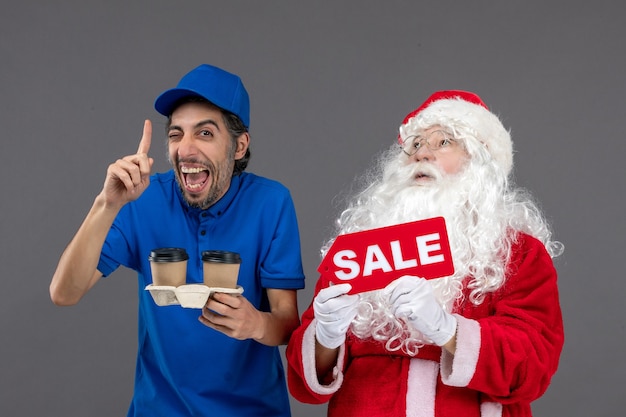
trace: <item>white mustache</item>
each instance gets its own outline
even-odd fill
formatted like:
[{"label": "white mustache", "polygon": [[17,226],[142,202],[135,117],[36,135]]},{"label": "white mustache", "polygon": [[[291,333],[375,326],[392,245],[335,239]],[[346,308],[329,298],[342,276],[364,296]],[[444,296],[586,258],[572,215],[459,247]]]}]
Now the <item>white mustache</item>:
[{"label": "white mustache", "polygon": [[412,181],[420,176],[427,176],[434,179],[438,181],[443,179],[443,174],[438,167],[430,163],[421,161],[408,165],[408,170],[406,174],[408,180]]}]

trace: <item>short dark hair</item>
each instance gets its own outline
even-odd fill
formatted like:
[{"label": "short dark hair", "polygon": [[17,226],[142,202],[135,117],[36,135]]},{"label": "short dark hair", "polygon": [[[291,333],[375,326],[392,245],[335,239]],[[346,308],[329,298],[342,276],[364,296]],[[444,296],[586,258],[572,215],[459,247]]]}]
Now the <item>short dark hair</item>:
[{"label": "short dark hair", "polygon": [[[231,137],[231,145],[236,147],[236,139],[240,136],[248,131],[248,130],[240,118],[235,114],[216,106],[211,102],[200,96],[186,96],[177,101],[173,108],[172,112],[183,104],[192,103],[202,103],[209,104],[219,109],[222,115],[222,118]],[[250,147],[248,145],[245,155],[240,159],[234,161],[233,176],[239,175],[247,168],[251,155]],[[167,129],[171,124],[171,113],[168,117]]]}]

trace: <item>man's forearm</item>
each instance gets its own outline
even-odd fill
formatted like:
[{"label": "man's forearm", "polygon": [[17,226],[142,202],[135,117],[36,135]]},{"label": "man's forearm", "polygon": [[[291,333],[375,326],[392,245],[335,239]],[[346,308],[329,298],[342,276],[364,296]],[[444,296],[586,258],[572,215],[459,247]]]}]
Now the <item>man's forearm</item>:
[{"label": "man's forearm", "polygon": [[63,253],[60,259],[50,285],[50,295],[53,302],[58,305],[75,305],[95,283],[100,275],[97,271],[97,265],[104,241],[119,209],[107,207],[100,195],[95,200],[93,205],[78,231]]}]

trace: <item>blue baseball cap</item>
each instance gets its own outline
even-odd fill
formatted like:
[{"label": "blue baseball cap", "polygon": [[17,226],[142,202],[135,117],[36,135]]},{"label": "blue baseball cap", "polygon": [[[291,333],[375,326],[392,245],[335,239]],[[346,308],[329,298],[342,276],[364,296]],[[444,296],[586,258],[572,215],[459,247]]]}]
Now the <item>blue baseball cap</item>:
[{"label": "blue baseball cap", "polygon": [[161,114],[169,117],[174,110],[174,106],[180,99],[190,96],[199,96],[209,101],[215,105],[238,116],[246,127],[249,128],[250,117],[249,115],[250,109],[249,96],[240,77],[217,67],[206,64],[202,64],[185,75],[179,82],[176,88],[167,90],[158,96],[154,104],[155,109]]}]

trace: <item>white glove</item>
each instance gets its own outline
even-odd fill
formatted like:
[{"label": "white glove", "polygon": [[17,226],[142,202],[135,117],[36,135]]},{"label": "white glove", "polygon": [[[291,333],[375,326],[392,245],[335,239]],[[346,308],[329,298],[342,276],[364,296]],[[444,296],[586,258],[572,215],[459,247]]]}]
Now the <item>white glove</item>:
[{"label": "white glove", "polygon": [[315,298],[313,303],[314,313],[316,320],[316,338],[321,345],[330,349],[335,349],[344,343],[346,338],[346,334],[351,322],[357,313],[357,306],[359,299],[359,295],[347,295],[351,288],[351,284],[338,284],[322,289]]},{"label": "white glove", "polygon": [[412,276],[404,276],[389,284],[383,289],[384,294],[389,295],[395,317],[405,317],[413,327],[439,346],[445,345],[456,333],[457,320],[453,315],[445,311],[435,298],[431,285],[425,279]]}]

